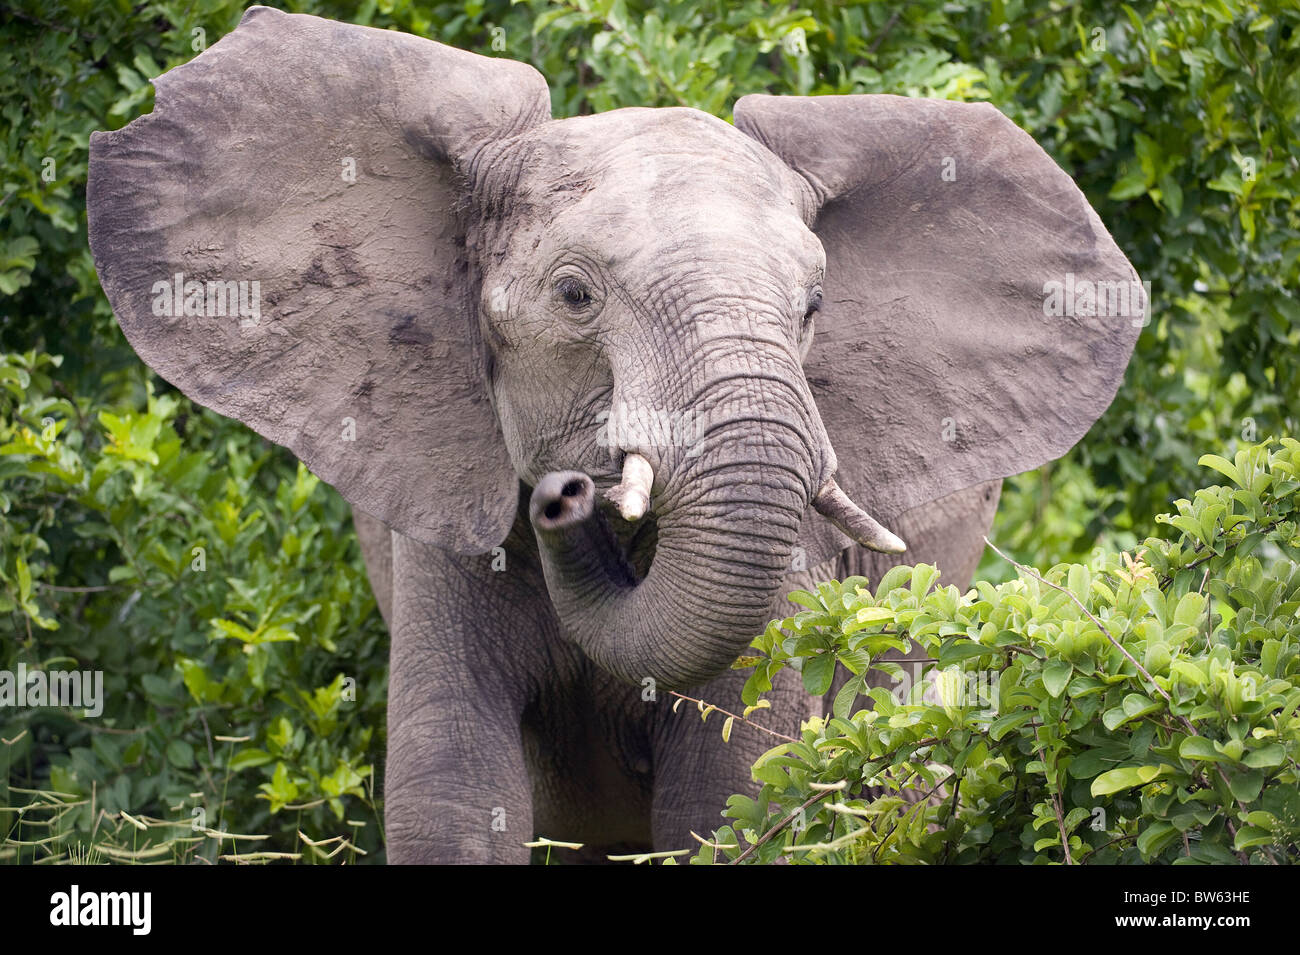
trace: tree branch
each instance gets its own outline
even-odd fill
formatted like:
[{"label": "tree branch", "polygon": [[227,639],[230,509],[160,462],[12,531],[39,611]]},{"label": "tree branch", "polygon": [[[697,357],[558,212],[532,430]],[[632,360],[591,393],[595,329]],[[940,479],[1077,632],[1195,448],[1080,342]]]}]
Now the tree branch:
[{"label": "tree branch", "polygon": [[808,808],[817,802],[836,792],[840,792],[840,788],[831,788],[815,794],[795,810],[788,815],[741,854],[728,864],[733,865],[739,864],[751,855],[774,836],[785,828],[796,818]]}]

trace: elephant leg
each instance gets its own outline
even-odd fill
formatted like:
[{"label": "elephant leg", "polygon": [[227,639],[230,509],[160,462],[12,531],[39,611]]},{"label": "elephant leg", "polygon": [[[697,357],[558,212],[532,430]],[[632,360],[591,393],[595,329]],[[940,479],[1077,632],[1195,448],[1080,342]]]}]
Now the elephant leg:
[{"label": "elephant leg", "polygon": [[[652,828],[656,850],[699,847],[691,831],[707,838],[715,829],[731,821],[720,815],[729,797],[738,793],[756,797],[761,787],[751,776],[752,765],[762,754],[783,741],[782,736],[798,738],[801,721],[821,713],[821,698],[809,696],[803,689],[800,674],[786,669],[773,676],[773,689],[764,695],[772,706],[752,714],[752,722],[781,735],[772,735],[736,720],[727,743],[722,740],[721,731],[725,716],[715,713],[702,723],[696,704],[682,702],[675,715],[670,709],[675,696],[662,697],[654,737],[655,788],[652,809]],[[743,712],[742,690],[750,669],[726,671],[702,688],[683,693],[737,714]],[[815,588],[815,582],[835,576],[836,560],[812,569],[788,574],[770,616],[776,619],[804,609],[783,599],[791,590]]]},{"label": "elephant leg", "polygon": [[543,670],[530,654],[531,637],[520,630],[516,608],[528,599],[520,575],[492,572],[489,557],[461,557],[393,534],[394,592],[384,810],[389,861],[397,863],[527,863],[533,831],[531,787],[521,737],[520,718],[532,691],[531,675]]},{"label": "elephant leg", "polygon": [[[731,821],[721,815],[731,794],[742,793],[756,798],[761,787],[751,779],[751,766],[765,752],[783,740],[736,721],[726,743],[720,733],[726,716],[715,712],[702,723],[696,704],[683,702],[676,713],[671,712],[676,697],[661,695],[652,747],[655,777],[651,816],[654,849],[658,851],[686,848],[696,852],[700,845],[691,835],[692,831],[708,839],[714,830]],[[796,673],[791,681],[784,672],[774,682],[774,690],[766,695],[773,707],[755,713],[752,721],[786,735],[797,737],[800,721],[809,715],[809,705],[820,703],[803,692]],[[739,696],[750,671],[738,670],[725,673],[701,688],[681,691],[686,695],[712,703],[735,714],[744,708]]]},{"label": "elephant leg", "polygon": [[392,626],[392,531],[387,524],[357,509],[353,509],[353,522],[378,608],[386,624]]},{"label": "elephant leg", "polygon": [[[689,799],[671,795],[656,800],[656,809],[685,801],[683,817],[708,820],[707,828],[694,830],[704,835],[728,820],[719,816],[729,796],[738,792],[756,799],[762,786],[753,780],[750,769],[760,756],[789,737],[799,738],[802,721],[828,713],[830,697],[814,697],[803,689],[801,673],[786,668],[772,676],[773,688],[763,696],[772,705],[751,715],[752,722],[773,732],[769,733],[738,721],[733,727],[729,743],[722,743],[717,715],[709,718],[710,731],[695,720],[682,721],[680,731],[684,737],[677,745],[674,764],[682,767],[680,785],[693,790]],[[788,600],[786,595],[795,590],[816,591],[817,583],[846,576],[840,556],[825,563],[788,574],[770,614],[773,620],[790,616],[807,609]],[[742,712],[741,692],[751,670],[745,669],[727,672],[704,689],[702,698],[734,713]],[[702,804],[692,810],[691,797]],[[682,715],[690,716],[692,712],[683,705]]]}]

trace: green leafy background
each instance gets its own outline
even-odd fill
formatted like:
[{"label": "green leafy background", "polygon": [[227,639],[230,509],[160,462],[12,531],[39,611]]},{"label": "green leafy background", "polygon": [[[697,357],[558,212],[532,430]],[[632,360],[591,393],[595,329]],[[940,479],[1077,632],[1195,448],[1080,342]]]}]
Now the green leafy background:
[{"label": "green leafy background", "polygon": [[[0,665],[104,669],[109,708],[94,721],[65,710],[0,710],[0,805],[32,809],[0,812],[1,858],[14,862],[65,858],[383,860],[375,779],[382,774],[386,644],[342,501],[286,455],[237,425],[191,405],[139,363],[115,325],[86,248],[84,198],[88,133],[122,125],[152,108],[151,78],[193,56],[237,24],[243,6],[218,0],[134,4],[121,0],[74,0],[0,5],[0,135],[4,142],[0,230]],[[1094,566],[1140,544],[1161,514],[1206,482],[1198,458],[1300,430],[1300,305],[1296,300],[1300,14],[1292,3],[1176,0],[1149,3],[1067,2],[634,2],[420,3],[290,3],[286,9],[418,33],[468,50],[530,61],[549,79],[556,117],[628,106],[691,105],[727,118],[743,93],[888,93],[991,101],[1036,138],[1077,181],[1153,292],[1154,311],[1115,404],[1063,460],[1008,482],[992,539],[1022,563],[1046,568],[1064,560]],[[991,586],[1018,578],[1013,566],[989,551],[980,574]]]}]

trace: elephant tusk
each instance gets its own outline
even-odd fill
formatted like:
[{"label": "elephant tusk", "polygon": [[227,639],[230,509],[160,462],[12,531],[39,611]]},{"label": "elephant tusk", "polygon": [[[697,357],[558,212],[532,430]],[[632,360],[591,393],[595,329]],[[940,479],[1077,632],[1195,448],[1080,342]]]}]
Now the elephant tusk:
[{"label": "elephant tusk", "polygon": [[617,506],[622,517],[629,522],[638,521],[649,509],[651,488],[653,481],[653,469],[649,462],[641,455],[634,453],[628,453],[624,460],[621,483],[606,492],[606,497]]},{"label": "elephant tusk", "polygon": [[852,539],[871,550],[891,554],[903,553],[906,549],[904,541],[886,529],[853,502],[832,477],[823,487],[812,502],[815,509],[824,517]]}]

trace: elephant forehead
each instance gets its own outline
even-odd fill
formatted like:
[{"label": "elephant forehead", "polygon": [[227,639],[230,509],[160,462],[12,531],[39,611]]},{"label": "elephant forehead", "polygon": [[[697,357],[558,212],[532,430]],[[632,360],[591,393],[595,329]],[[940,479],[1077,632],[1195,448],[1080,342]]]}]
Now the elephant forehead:
[{"label": "elephant forehead", "polygon": [[797,176],[756,141],[711,115],[689,108],[629,108],[546,123],[531,135],[532,161],[525,164],[521,184],[534,198],[544,194],[563,204],[581,204],[588,211],[609,211],[617,205],[699,208],[701,200],[717,198],[752,207],[784,206],[800,214],[801,186]]},{"label": "elephant forehead", "polygon": [[[526,202],[531,224],[548,242],[560,247],[582,243],[611,262],[670,261],[684,256],[722,266],[727,262],[756,264],[763,259],[794,261],[801,271],[824,258],[804,210],[806,183],[759,143],[722,121],[696,110],[632,108],[548,123],[528,137],[513,188]],[[515,232],[513,243],[520,249],[532,248],[528,229]]]}]

